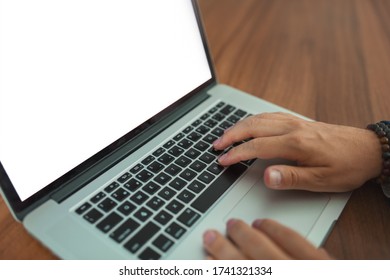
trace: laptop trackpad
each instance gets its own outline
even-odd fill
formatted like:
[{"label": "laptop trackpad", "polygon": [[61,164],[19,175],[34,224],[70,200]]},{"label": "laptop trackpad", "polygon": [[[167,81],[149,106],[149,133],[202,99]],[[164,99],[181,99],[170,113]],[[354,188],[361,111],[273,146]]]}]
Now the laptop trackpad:
[{"label": "laptop trackpad", "polygon": [[302,235],[306,237],[316,221],[327,204],[330,198],[327,194],[302,191],[279,191],[271,190],[265,187],[261,180],[250,189],[250,190],[228,214],[225,218],[225,222],[230,218],[239,218],[250,224],[256,219],[261,218],[269,218],[274,219],[283,224],[294,229]]}]

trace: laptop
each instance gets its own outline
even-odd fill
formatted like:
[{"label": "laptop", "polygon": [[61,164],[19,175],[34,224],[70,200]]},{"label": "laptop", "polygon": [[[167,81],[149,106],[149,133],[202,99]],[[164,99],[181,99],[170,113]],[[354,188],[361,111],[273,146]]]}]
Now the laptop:
[{"label": "laptop", "polygon": [[228,127],[248,116],[264,112],[292,112],[231,87],[217,83],[196,0],[100,1],[77,0],[63,2],[25,1],[23,10],[11,1],[3,2],[1,44],[0,160],[1,192],[14,217],[23,224],[27,231],[60,258],[67,259],[205,259],[201,234],[211,228],[224,232],[227,219],[235,217],[251,223],[255,218],[272,218],[294,229],[318,246],[323,242],[347,202],[349,194],[332,194],[297,191],[272,191],[263,186],[262,175],[265,167],[284,160],[251,160],[228,167],[219,166],[216,160],[220,152],[212,150],[212,144]]}]

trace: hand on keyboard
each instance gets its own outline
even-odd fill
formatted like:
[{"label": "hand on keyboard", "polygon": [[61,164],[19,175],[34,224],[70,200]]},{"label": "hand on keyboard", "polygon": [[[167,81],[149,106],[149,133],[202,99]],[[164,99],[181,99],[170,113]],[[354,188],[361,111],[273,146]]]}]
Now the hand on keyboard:
[{"label": "hand on keyboard", "polygon": [[243,259],[330,259],[330,257],[324,249],[315,247],[296,232],[272,220],[257,220],[250,226],[239,220],[229,220],[227,224],[227,232],[228,238],[216,231],[212,230],[205,232],[203,238],[204,242],[204,246],[208,254],[209,259],[232,259],[236,260]]},{"label": "hand on keyboard", "polygon": [[219,158],[219,163],[226,166],[242,161],[255,158],[266,159],[281,158],[297,162],[298,166],[281,165],[268,167],[265,171],[264,178],[266,186],[275,189],[304,189],[312,191],[320,191],[335,192],[350,191],[363,185],[366,181],[379,175],[381,171],[381,149],[375,134],[365,129],[307,121],[286,113],[267,113],[243,119],[229,129],[217,140],[213,144],[215,149],[223,150],[235,143],[250,138],[253,139],[233,148]]}]

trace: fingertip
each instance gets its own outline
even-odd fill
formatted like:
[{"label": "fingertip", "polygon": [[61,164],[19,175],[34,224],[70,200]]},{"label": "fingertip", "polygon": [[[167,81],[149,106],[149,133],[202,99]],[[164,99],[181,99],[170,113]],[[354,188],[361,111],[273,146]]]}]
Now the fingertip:
[{"label": "fingertip", "polygon": [[211,246],[214,242],[216,240],[217,236],[216,232],[213,230],[210,230],[206,231],[203,235],[203,242],[205,246]]},{"label": "fingertip", "polygon": [[281,189],[282,187],[282,180],[283,178],[282,173],[279,169],[273,168],[267,168],[265,171],[264,177],[264,181],[267,187],[271,188],[272,189]]}]

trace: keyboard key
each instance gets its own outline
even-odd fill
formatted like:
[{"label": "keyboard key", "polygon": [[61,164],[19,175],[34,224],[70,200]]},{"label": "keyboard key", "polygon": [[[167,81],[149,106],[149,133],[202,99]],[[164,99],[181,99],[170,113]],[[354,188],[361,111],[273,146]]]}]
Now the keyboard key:
[{"label": "keyboard key", "polygon": [[211,154],[207,152],[203,154],[199,159],[208,164],[212,162],[216,159],[216,156]]},{"label": "keyboard key", "polygon": [[184,131],[182,132],[187,134],[193,130],[193,127],[189,126],[187,127],[183,130]]},{"label": "keyboard key", "polygon": [[139,191],[133,195],[130,199],[132,201],[139,205],[146,201],[149,197],[149,196],[144,193],[140,191]]},{"label": "keyboard key", "polygon": [[165,188],[161,190],[161,191],[157,194],[161,197],[166,200],[170,200],[172,197],[176,195],[176,191],[175,191],[168,187],[165,187]]},{"label": "keyboard key", "polygon": [[206,166],[206,164],[202,162],[201,162],[198,160],[194,161],[190,166],[190,168],[197,172],[201,172]]},{"label": "keyboard key", "polygon": [[196,121],[192,123],[192,126],[196,127],[202,123],[202,121],[200,120],[196,120]]},{"label": "keyboard key", "polygon": [[153,162],[146,168],[150,171],[156,174],[157,173],[163,169],[164,167],[165,166],[160,163],[156,161]]},{"label": "keyboard key", "polygon": [[211,164],[207,169],[210,172],[216,175],[220,174],[220,173],[226,168],[216,163]]},{"label": "keyboard key", "polygon": [[162,154],[164,153],[165,149],[161,147],[159,148],[154,152],[153,151],[153,156],[158,157]]},{"label": "keyboard key", "polygon": [[202,140],[210,144],[212,144],[214,141],[218,139],[219,138],[213,135],[209,134],[205,136]]},{"label": "keyboard key", "polygon": [[188,157],[192,159],[196,159],[201,153],[198,151],[192,148],[190,149],[184,154]]},{"label": "keyboard key", "polygon": [[105,199],[101,202],[98,205],[99,208],[106,212],[108,212],[114,208],[117,204],[117,203],[112,200],[113,199],[107,198]]},{"label": "keyboard key", "polygon": [[141,171],[141,172],[136,175],[137,179],[141,180],[143,182],[147,182],[151,177],[152,179],[153,174],[151,172],[144,170]]},{"label": "keyboard key", "polygon": [[92,205],[90,203],[86,202],[83,204],[78,208],[77,208],[75,212],[80,215],[82,214],[89,209]]},{"label": "keyboard key", "polygon": [[152,198],[148,201],[146,205],[152,209],[156,211],[160,209],[165,203],[163,200],[157,197],[154,197]]},{"label": "keyboard key", "polygon": [[115,182],[113,182],[106,187],[105,188],[104,190],[109,193],[116,189],[118,186],[119,188],[119,183]]},{"label": "keyboard key", "polygon": [[209,144],[202,141],[199,141],[194,147],[200,151],[204,151],[208,149],[210,145]]},{"label": "keyboard key", "polygon": [[99,202],[102,198],[106,197],[106,194],[102,192],[100,192],[98,193],[90,199],[91,202],[95,204],[95,203]]},{"label": "keyboard key", "polygon": [[196,132],[201,133],[199,134],[203,135],[210,131],[210,128],[207,127],[203,125],[202,125],[196,129]]},{"label": "keyboard key", "polygon": [[183,171],[179,176],[188,181],[190,181],[198,174],[193,171],[189,169],[187,169]]},{"label": "keyboard key", "polygon": [[188,208],[178,217],[178,221],[182,223],[188,227],[191,227],[200,217],[200,215],[191,209],[189,208]]},{"label": "keyboard key", "polygon": [[167,167],[164,171],[170,175],[173,176],[177,175],[181,170],[182,172],[182,168],[181,168],[175,164],[171,164],[171,165]]},{"label": "keyboard key", "polygon": [[214,107],[208,111],[210,112],[208,113],[212,114],[218,111],[218,107]]},{"label": "keyboard key", "polygon": [[210,128],[214,128],[218,123],[218,122],[212,119],[210,119],[206,121],[205,120],[204,125]]},{"label": "keyboard key", "polygon": [[171,148],[168,152],[172,155],[176,157],[180,156],[184,151],[184,149],[180,147],[176,146],[175,146]]},{"label": "keyboard key", "polygon": [[111,196],[115,199],[120,202],[122,201],[130,195],[130,193],[124,189],[123,188],[119,188],[118,190],[114,192]]},{"label": "keyboard key", "polygon": [[222,136],[224,134],[224,130],[220,128],[216,127],[218,128],[215,128],[214,131],[213,129],[211,133],[217,136],[218,137]]},{"label": "keyboard key", "polygon": [[207,113],[203,115],[199,118],[202,120],[205,120],[211,115]]},{"label": "keyboard key", "polygon": [[132,175],[128,172],[127,172],[123,174],[117,179],[120,183],[123,183],[127,181],[131,176]]},{"label": "keyboard key", "polygon": [[170,202],[166,207],[166,209],[173,213],[174,214],[176,214],[180,212],[184,207],[184,205],[178,201],[176,200],[174,200]]},{"label": "keyboard key", "polygon": [[191,145],[192,147],[193,142],[187,139],[185,139],[181,140],[178,144],[178,146],[184,149],[188,149]]},{"label": "keyboard key", "polygon": [[132,174],[136,174],[137,173],[143,169],[143,165],[139,164],[136,165],[130,169],[130,171]]},{"label": "keyboard key", "polygon": [[196,180],[195,180],[188,186],[188,190],[189,189],[194,192],[197,193],[199,193],[207,186],[202,183]]},{"label": "keyboard key", "polygon": [[187,136],[188,139],[194,142],[198,141],[201,137],[202,135],[196,132],[193,132]]},{"label": "keyboard key", "polygon": [[220,108],[224,106],[225,104],[225,103],[221,101],[222,102],[220,102],[215,106],[219,108]]},{"label": "keyboard key", "polygon": [[166,225],[173,217],[173,216],[164,210],[160,211],[154,218],[155,222],[156,221],[162,225]]},{"label": "keyboard key", "polygon": [[227,115],[234,111],[236,108],[234,106],[230,105],[226,105],[225,107],[220,110],[220,114],[221,113],[225,115]]},{"label": "keyboard key", "polygon": [[224,129],[225,130],[233,125],[232,123],[225,121],[223,122],[219,125],[222,129]]},{"label": "keyboard key", "polygon": [[195,196],[195,195],[187,190],[184,190],[176,197],[180,200],[185,203],[189,203]]},{"label": "keyboard key", "polygon": [[154,156],[150,155],[148,156],[143,160],[141,162],[142,164],[147,165],[151,163],[155,158]]},{"label": "keyboard key", "polygon": [[156,260],[160,259],[161,255],[156,252],[152,249],[148,247],[139,255],[139,258],[142,260]]},{"label": "keyboard key", "polygon": [[166,149],[168,149],[174,145],[175,143],[175,142],[171,140],[169,141],[162,146]]},{"label": "keyboard key", "polygon": [[124,187],[129,190],[133,192],[137,190],[138,188],[142,186],[142,183],[134,179],[130,179],[127,183],[124,184]]},{"label": "keyboard key", "polygon": [[231,116],[227,119],[229,122],[230,122],[234,124],[238,122],[240,119],[240,118],[234,115],[233,115]]},{"label": "keyboard key", "polygon": [[142,222],[146,221],[153,213],[144,207],[142,207],[133,215]]},{"label": "keyboard key", "polygon": [[130,202],[128,201],[126,201],[120,205],[120,206],[116,209],[120,212],[126,216],[127,216],[136,209],[136,206]]},{"label": "keyboard key", "polygon": [[171,247],[174,243],[174,242],[165,236],[166,235],[160,234],[153,242],[152,244],[157,247],[157,248],[163,252],[167,252]]},{"label": "keyboard key", "polygon": [[139,232],[126,243],[125,243],[124,247],[132,253],[136,253],[142,246],[158,232],[160,228],[155,224],[152,222],[150,222],[144,226]]},{"label": "keyboard key", "polygon": [[109,236],[117,242],[120,243],[123,241],[138,228],[140,224],[131,218],[130,218],[127,220],[114,231]]},{"label": "keyboard key", "polygon": [[245,116],[245,115],[248,113],[240,109],[239,109],[235,111],[234,114],[241,118]]},{"label": "keyboard key", "polygon": [[206,171],[205,171],[197,177],[199,178],[198,179],[203,182],[207,184],[211,182],[215,177],[215,176]]},{"label": "keyboard key", "polygon": [[184,228],[177,224],[177,223],[174,222],[164,231],[176,239],[178,239],[187,231]]},{"label": "keyboard key", "polygon": [[176,164],[184,168],[185,167],[190,163],[191,163],[191,160],[189,158],[182,156],[174,162],[176,163]]},{"label": "keyboard key", "polygon": [[198,197],[196,199],[191,205],[194,208],[204,214],[224,192],[229,189],[232,184],[244,173],[247,167],[241,164],[236,164],[227,168],[225,172],[224,172]]},{"label": "keyboard key", "polygon": [[181,139],[185,136],[183,133],[181,133],[177,134],[173,139],[176,141],[179,141]]},{"label": "keyboard key", "polygon": [[93,208],[87,213],[83,216],[84,219],[93,224],[94,223],[102,217],[104,215],[101,212]]},{"label": "keyboard key", "polygon": [[142,190],[151,195],[158,191],[161,187],[155,183],[154,182],[150,182],[146,184],[142,189]]},{"label": "keyboard key", "polygon": [[170,182],[169,186],[170,186],[176,190],[180,191],[180,190],[186,186],[187,182],[183,180],[180,178],[176,178],[171,182]]},{"label": "keyboard key", "polygon": [[157,182],[162,185],[164,185],[172,179],[172,177],[171,177],[167,174],[163,172],[160,173],[153,179]]},{"label": "keyboard key", "polygon": [[216,156],[222,155],[221,154],[225,151],[221,150],[216,150],[212,147],[207,151]]},{"label": "keyboard key", "polygon": [[222,121],[225,117],[225,115],[219,113],[215,113],[217,114],[213,115],[212,119],[213,117],[213,119],[218,121],[218,122]]},{"label": "keyboard key", "polygon": [[174,157],[166,153],[165,154],[161,156],[158,160],[160,162],[166,165],[167,165],[172,161],[174,160]]},{"label": "keyboard key", "polygon": [[120,222],[123,218],[119,215],[117,213],[113,212],[106,217],[98,224],[97,223],[97,228],[99,228],[102,232],[106,233],[108,232]]}]

